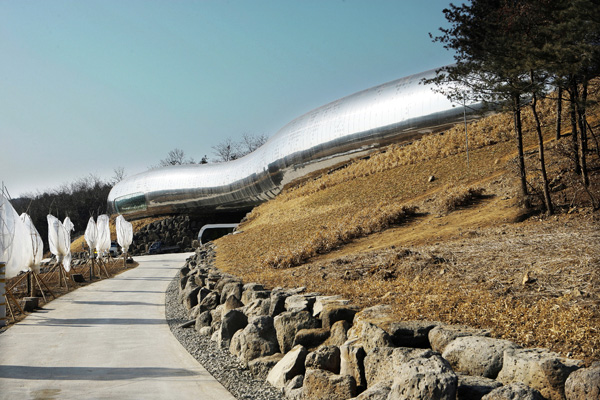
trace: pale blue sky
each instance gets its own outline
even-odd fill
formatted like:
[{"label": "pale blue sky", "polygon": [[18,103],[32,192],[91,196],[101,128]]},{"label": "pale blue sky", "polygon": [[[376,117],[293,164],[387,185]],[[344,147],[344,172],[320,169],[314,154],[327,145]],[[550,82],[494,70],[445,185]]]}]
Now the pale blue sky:
[{"label": "pale blue sky", "polygon": [[172,148],[180,148],[198,161],[204,154],[214,158],[211,147],[228,137],[237,140],[243,133],[272,135],[290,120],[333,100],[393,79],[452,63],[452,55],[428,37],[445,23],[442,11],[450,1],[315,0],[311,1],[135,1],[131,0],[15,1],[0,0],[0,177],[13,197],[55,187],[91,173],[108,180],[116,167],[124,167],[127,175],[138,173],[159,162]]}]

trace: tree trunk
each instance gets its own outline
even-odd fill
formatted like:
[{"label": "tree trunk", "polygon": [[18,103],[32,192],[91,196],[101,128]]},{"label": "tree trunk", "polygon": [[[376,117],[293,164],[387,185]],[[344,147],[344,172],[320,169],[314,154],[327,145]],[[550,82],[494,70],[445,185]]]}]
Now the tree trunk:
[{"label": "tree trunk", "polygon": [[524,160],[524,156],[522,134],[521,111],[520,99],[520,95],[513,95],[513,107],[514,127],[516,135],[518,155],[518,160],[519,172],[521,188],[521,193],[524,199],[524,204],[526,208],[530,207],[528,196],[528,193],[526,177],[526,172]]},{"label": "tree trunk", "polygon": [[561,134],[561,130],[562,108],[562,91],[563,91],[562,87],[558,87],[557,95],[556,114],[556,141],[560,140]]},{"label": "tree trunk", "polygon": [[581,174],[583,183],[587,188],[589,185],[589,178],[587,168],[587,159],[586,161],[587,148],[586,104],[587,98],[587,80],[584,80],[582,87],[582,94],[577,104],[577,108],[579,127],[579,161],[581,168]]},{"label": "tree trunk", "polygon": [[[546,209],[548,215],[553,215],[554,213],[552,201],[550,195],[549,187],[546,169],[545,164],[544,149],[543,136],[539,116],[537,110],[537,95],[534,91],[532,98],[531,107],[534,117],[536,125],[536,130],[538,141],[538,147],[539,159],[543,185],[544,201]],[[531,74],[532,83],[533,81],[533,71]]]},{"label": "tree trunk", "polygon": [[572,142],[572,155],[574,163],[574,172],[579,175],[581,174],[581,167],[579,161],[578,131],[577,126],[577,104],[578,90],[576,82],[572,79],[569,91],[570,110],[571,134]]}]

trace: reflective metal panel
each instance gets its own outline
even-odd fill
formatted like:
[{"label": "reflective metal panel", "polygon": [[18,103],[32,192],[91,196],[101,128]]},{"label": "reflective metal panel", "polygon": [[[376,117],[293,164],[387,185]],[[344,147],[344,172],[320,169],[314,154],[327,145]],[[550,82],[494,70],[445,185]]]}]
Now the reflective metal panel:
[{"label": "reflective metal panel", "polygon": [[[285,184],[310,172],[350,157],[361,151],[395,142],[408,141],[424,133],[447,128],[461,120],[464,108],[454,106],[444,95],[434,92],[431,87],[420,83],[423,78],[435,77],[435,69],[368,89],[325,105],[293,120],[271,137],[262,147],[240,159],[224,163],[174,166],[151,170],[125,179],[117,184],[111,191],[108,198],[109,208],[134,218],[153,215],[177,213],[209,213],[223,211],[240,211],[247,210],[275,196]],[[470,113],[479,106],[471,104],[469,108]]]}]

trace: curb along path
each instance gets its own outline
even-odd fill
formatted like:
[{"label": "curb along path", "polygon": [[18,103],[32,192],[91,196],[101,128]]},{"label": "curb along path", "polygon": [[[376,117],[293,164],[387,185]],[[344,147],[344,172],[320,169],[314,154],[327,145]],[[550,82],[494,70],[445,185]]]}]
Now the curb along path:
[{"label": "curb along path", "polygon": [[0,399],[164,399],[168,398],[187,399],[214,399],[225,400],[235,398],[205,370],[173,337],[165,320],[165,290],[189,254],[169,254],[154,256],[135,257],[140,266],[112,278],[79,289],[49,303],[45,308],[32,314],[0,335]]}]

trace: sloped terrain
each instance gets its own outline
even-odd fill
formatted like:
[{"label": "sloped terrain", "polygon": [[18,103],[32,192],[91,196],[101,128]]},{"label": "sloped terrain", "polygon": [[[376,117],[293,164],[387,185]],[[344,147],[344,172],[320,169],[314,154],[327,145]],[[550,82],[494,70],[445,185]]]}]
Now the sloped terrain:
[{"label": "sloped terrain", "polygon": [[[552,102],[547,102],[543,109],[547,164],[553,197],[559,215],[548,217],[542,213],[536,144],[531,115],[525,114],[525,142],[533,209],[525,210],[518,192],[512,120],[510,115],[499,114],[482,119],[469,125],[469,151],[467,164],[464,126],[426,136],[406,146],[391,146],[361,160],[356,160],[289,186],[275,199],[256,208],[240,227],[240,233],[217,240],[217,267],[248,282],[255,281],[274,287],[306,286],[309,291],[342,295],[363,306],[385,303],[394,306],[400,320],[423,319],[465,324],[492,329],[495,336],[513,340],[526,347],[544,347],[588,361],[600,359],[600,214],[592,210],[588,196],[565,154],[570,140],[566,117],[563,124],[563,137],[558,142],[553,138],[554,116]],[[600,162],[597,153],[589,153],[591,193],[599,198]],[[590,124],[598,132],[598,108],[589,113]]]}]

